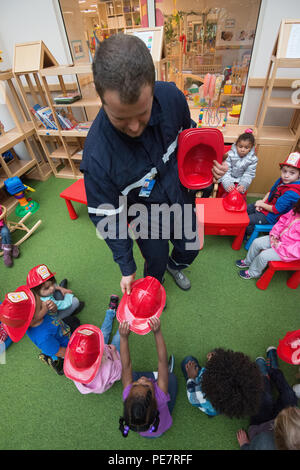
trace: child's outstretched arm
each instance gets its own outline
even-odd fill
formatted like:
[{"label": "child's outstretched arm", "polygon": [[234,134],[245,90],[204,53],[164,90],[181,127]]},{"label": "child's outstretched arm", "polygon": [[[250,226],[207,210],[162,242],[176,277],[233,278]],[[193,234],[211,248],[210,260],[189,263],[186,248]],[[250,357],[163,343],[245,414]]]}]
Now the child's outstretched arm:
[{"label": "child's outstretched arm", "polygon": [[149,320],[149,324],[154,334],[156,345],[158,360],[158,376],[157,383],[159,387],[164,393],[168,393],[168,365],[167,350],[160,326],[160,321],[158,317],[153,317]]},{"label": "child's outstretched arm", "polygon": [[125,321],[120,323],[119,327],[120,339],[120,352],[122,368],[122,374],[121,378],[124,389],[132,383],[132,368],[130,354],[128,338],[130,333],[129,323]]}]

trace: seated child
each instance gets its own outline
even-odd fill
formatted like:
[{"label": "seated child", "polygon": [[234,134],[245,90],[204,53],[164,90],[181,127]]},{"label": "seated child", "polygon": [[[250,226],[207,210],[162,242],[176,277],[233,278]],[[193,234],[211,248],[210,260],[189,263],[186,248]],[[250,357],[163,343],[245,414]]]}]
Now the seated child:
[{"label": "seated child", "polygon": [[[294,392],[287,382],[282,372],[278,367],[278,360],[275,346],[270,346],[267,350],[267,361],[261,357],[257,358],[256,362],[262,373],[264,382],[264,390],[260,408],[258,413],[250,418],[250,425],[248,429],[248,434],[241,428],[237,433],[237,439],[242,450],[300,450],[300,411],[297,405],[297,398]],[[277,391],[277,396],[275,401],[273,397],[273,386]]]},{"label": "seated child", "polygon": [[72,291],[62,286],[67,284],[67,280],[62,281],[60,285],[57,285],[55,277],[54,277],[56,273],[51,272],[46,265],[38,265],[30,270],[27,276],[27,286],[40,296],[41,300],[46,303],[50,314],[56,314],[57,319],[65,319],[70,316],[78,313],[84,308],[84,302],[79,301],[73,294]]},{"label": "seated child", "polygon": [[109,308],[106,312],[106,316],[100,329],[93,325],[83,325],[77,328],[72,335],[68,344],[64,362],[64,370],[65,376],[74,381],[77,388],[82,394],[94,393],[101,394],[110,388],[116,381],[121,379],[120,341],[119,330],[113,337],[111,344],[108,344],[119,300],[118,296],[112,295],[110,299]]},{"label": "seated child", "polygon": [[[61,320],[47,314],[48,310],[46,303],[41,301],[40,297],[26,286],[20,286],[13,292],[7,293],[4,300],[0,306],[0,321],[5,325],[4,327],[13,342],[19,342],[26,332],[32,342],[42,351],[38,358],[53,368],[59,375],[63,375],[63,360],[69,339],[73,331]],[[76,317],[76,328],[80,323]]]},{"label": "seated child", "polygon": [[252,129],[247,129],[244,133],[239,136],[235,144],[233,144],[230,150],[224,155],[223,159],[226,158],[226,162],[228,165],[228,170],[225,174],[219,181],[220,184],[218,192],[218,196],[224,196],[233,189],[235,188],[242,194],[246,193],[251,183],[255,176],[257,163],[258,160],[255,154],[255,141]]},{"label": "seated child", "polygon": [[252,243],[245,259],[236,260],[236,266],[240,268],[249,268],[238,273],[243,279],[259,278],[264,270],[267,266],[269,261],[283,261],[290,262],[300,260],[300,198],[294,208],[287,213],[281,216],[268,235],[256,238]]},{"label": "seated child", "polygon": [[10,231],[9,230],[8,226],[7,226],[3,217],[1,218],[2,211],[2,207],[0,204],[0,231],[1,243],[1,248],[3,251],[3,259],[5,266],[10,267],[13,265],[13,258],[17,258],[19,255],[19,250],[18,246],[12,244]]},{"label": "seated child", "polygon": [[124,409],[123,416],[119,421],[119,428],[124,438],[127,437],[129,430],[139,433],[141,436],[151,438],[159,437],[171,427],[172,423],[172,418],[171,414],[175,404],[177,389],[177,382],[176,377],[168,366],[167,351],[163,336],[161,331],[159,318],[154,316],[149,319],[149,324],[154,335],[158,358],[158,373],[146,372],[136,373],[132,372],[132,368],[129,349],[128,338],[130,331],[128,322],[124,321],[119,325],[120,339],[120,349],[122,368],[122,377]]},{"label": "seated child", "polygon": [[280,164],[281,172],[281,176],[274,184],[268,193],[264,197],[262,200],[258,200],[253,204],[249,204],[247,207],[247,212],[249,216],[250,222],[246,230],[246,236],[250,236],[253,231],[256,224],[275,224],[281,215],[286,213],[291,210],[300,197],[300,153],[296,152],[290,154],[288,158],[284,162]]},{"label": "seated child", "polygon": [[200,367],[197,359],[192,356],[188,356],[183,359],[181,366],[186,381],[187,389],[187,396],[190,403],[209,416],[212,417],[219,414],[223,414],[231,418],[235,417],[239,418],[255,414],[259,409],[263,388],[262,377],[258,367],[249,357],[242,353],[218,348],[207,354],[207,361],[205,367]]}]

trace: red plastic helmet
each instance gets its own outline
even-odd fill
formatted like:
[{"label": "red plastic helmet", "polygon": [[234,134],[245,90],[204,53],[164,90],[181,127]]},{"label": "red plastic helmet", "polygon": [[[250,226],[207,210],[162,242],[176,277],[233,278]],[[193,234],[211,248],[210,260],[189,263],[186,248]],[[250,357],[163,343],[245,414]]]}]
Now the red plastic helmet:
[{"label": "red plastic helmet", "polygon": [[65,376],[71,379],[84,384],[90,383],[95,377],[100,366],[104,348],[104,339],[101,329],[93,325],[85,324],[78,327],[73,333],[68,344],[64,360],[64,370]]},{"label": "red plastic helmet", "polygon": [[231,191],[222,199],[224,208],[229,211],[236,212],[241,212],[246,210],[247,209],[247,205],[241,193],[235,189]]},{"label": "red plastic helmet", "polygon": [[218,129],[214,128],[194,128],[188,129],[181,132],[178,139],[178,146],[177,157],[179,178],[183,186],[190,189],[201,189],[209,186],[213,181],[213,176],[212,172],[213,164],[213,160],[218,161],[221,165],[224,152],[224,140],[222,132]]},{"label": "red plastic helmet", "polygon": [[3,324],[5,329],[12,341],[17,342],[24,336],[31,322],[35,312],[35,308],[36,304],[34,295],[27,286],[21,286],[16,289],[16,291],[7,293],[4,300],[0,306],[0,320]]},{"label": "red plastic helmet", "polygon": [[134,282],[132,285],[131,295],[125,293],[122,298],[117,311],[117,318],[119,322],[128,321],[130,325],[130,330],[138,334],[143,335],[149,333],[152,328],[148,325],[148,321],[151,317],[155,316],[159,318],[165,305],[166,297],[165,289],[157,279],[151,276],[147,276]]},{"label": "red plastic helmet", "polygon": [[290,364],[296,365],[300,365],[300,330],[291,331],[286,333],[285,337],[279,341],[279,345],[277,349],[277,353],[280,358],[284,361]]},{"label": "red plastic helmet", "polygon": [[284,162],[279,164],[280,167],[285,166],[290,166],[300,170],[300,153],[298,152],[293,152],[288,156]]},{"label": "red plastic helmet", "polygon": [[43,264],[44,265],[39,265],[31,269],[28,274],[26,282],[28,287],[31,288],[41,285],[49,279],[55,276],[56,273],[52,273],[48,268],[47,266]]}]

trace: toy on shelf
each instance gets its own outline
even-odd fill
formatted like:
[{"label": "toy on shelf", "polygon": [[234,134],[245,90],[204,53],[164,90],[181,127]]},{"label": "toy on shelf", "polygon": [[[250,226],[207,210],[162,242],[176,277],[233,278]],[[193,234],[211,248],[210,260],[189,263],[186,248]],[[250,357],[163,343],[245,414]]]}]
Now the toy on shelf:
[{"label": "toy on shelf", "polygon": [[240,116],[241,110],[241,104],[237,104],[239,105],[232,105],[232,108],[229,114],[229,116],[234,117],[236,118]]},{"label": "toy on shelf", "polygon": [[207,106],[209,107],[204,107],[200,109],[199,118],[198,122],[197,127],[200,128],[204,125],[204,126],[218,128],[216,127],[220,127],[224,128],[228,119],[228,113],[227,108],[223,106],[217,107],[211,106]]},{"label": "toy on shelf", "polygon": [[28,213],[35,213],[39,207],[39,203],[36,202],[29,198],[26,198],[25,191],[28,190],[34,192],[35,190],[28,186],[23,184],[19,177],[15,176],[7,179],[3,182],[8,193],[16,198],[19,202],[15,210],[16,215],[19,217],[23,217]]}]

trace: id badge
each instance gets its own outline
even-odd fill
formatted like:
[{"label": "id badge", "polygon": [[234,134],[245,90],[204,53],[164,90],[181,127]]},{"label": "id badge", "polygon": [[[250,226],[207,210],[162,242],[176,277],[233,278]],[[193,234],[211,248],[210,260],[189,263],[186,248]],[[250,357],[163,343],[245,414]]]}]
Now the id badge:
[{"label": "id badge", "polygon": [[141,189],[139,195],[141,197],[149,197],[154,186],[156,181],[153,177],[153,179],[147,178],[144,183],[144,184]]}]

